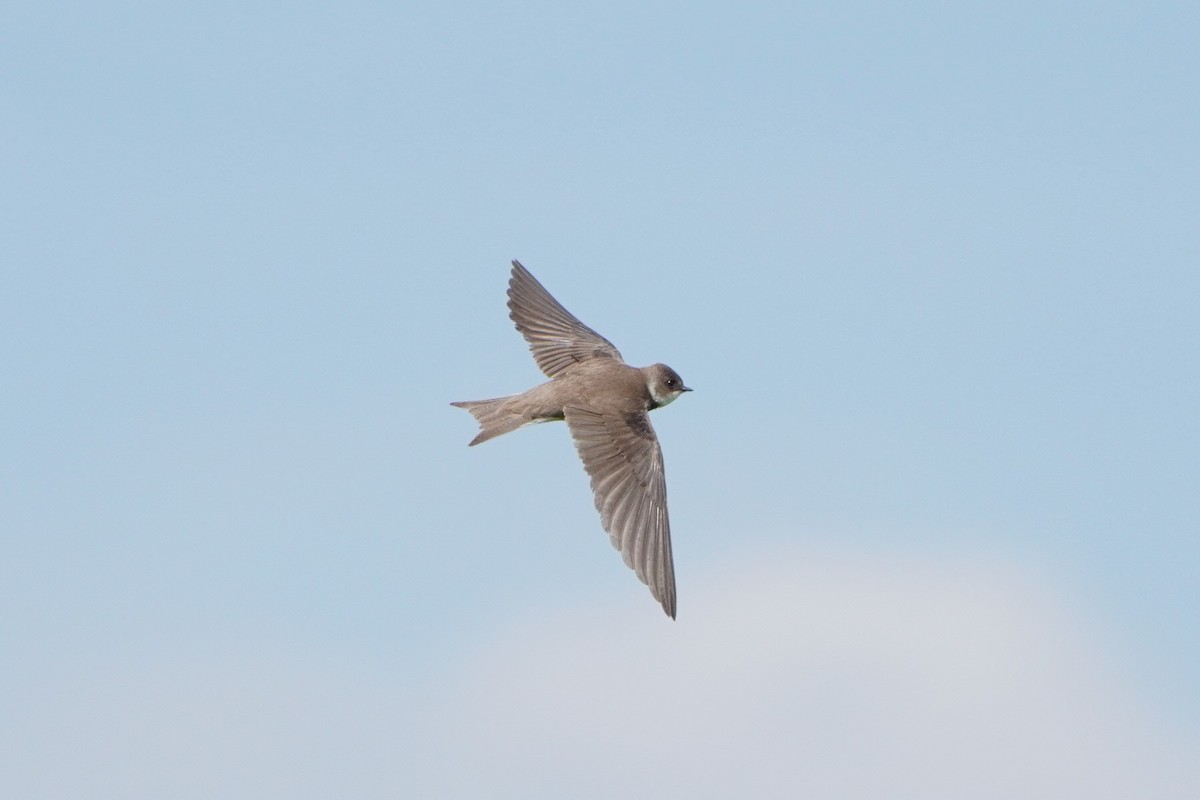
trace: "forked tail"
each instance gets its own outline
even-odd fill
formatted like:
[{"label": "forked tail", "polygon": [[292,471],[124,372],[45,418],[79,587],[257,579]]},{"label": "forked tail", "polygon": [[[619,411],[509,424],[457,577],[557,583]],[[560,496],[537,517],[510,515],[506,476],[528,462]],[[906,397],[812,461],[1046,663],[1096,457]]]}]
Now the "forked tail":
[{"label": "forked tail", "polygon": [[476,401],[452,402],[453,406],[465,409],[471,413],[479,423],[481,429],[479,433],[468,445],[473,446],[521,427],[528,421],[521,415],[508,411],[504,408],[512,396]]}]

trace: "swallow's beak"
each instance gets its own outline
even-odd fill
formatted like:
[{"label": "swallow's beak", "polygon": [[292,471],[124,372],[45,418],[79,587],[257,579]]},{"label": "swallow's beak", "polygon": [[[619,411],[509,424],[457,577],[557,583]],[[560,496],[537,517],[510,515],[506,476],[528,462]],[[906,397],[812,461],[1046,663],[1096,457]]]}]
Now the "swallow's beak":
[{"label": "swallow's beak", "polygon": [[684,386],[681,390],[681,391],[685,392],[689,392],[694,390],[689,387]]}]

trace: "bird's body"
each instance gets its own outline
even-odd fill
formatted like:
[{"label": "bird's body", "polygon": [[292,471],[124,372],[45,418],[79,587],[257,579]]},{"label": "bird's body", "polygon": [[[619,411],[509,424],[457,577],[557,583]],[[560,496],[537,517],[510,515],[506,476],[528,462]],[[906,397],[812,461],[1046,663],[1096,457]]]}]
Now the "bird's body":
[{"label": "bird's body", "polygon": [[458,402],[451,404],[471,411],[481,424],[482,430],[469,444],[474,445],[524,426],[541,422],[564,421],[567,407],[601,408],[610,413],[639,414],[664,405],[655,400],[649,388],[656,367],[637,368],[607,359],[582,362],[560,376],[516,395],[480,401]]},{"label": "bird's body", "polygon": [[520,394],[486,400],[452,403],[471,412],[482,427],[471,446],[531,424],[565,419],[590,479],[602,524],[625,559],[673,619],[676,612],[676,596],[661,450],[647,413],[671,402],[688,389],[673,369],[661,363],[639,369],[625,364],[615,347],[564,309],[519,262],[514,261],[509,290],[510,316],[529,344],[537,363],[551,379]]}]

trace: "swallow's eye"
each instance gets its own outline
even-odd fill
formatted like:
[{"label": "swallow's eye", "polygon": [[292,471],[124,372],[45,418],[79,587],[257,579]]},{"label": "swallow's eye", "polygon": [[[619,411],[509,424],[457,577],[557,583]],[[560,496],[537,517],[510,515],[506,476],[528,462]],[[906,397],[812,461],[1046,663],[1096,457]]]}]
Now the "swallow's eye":
[{"label": "swallow's eye", "polygon": [[669,387],[674,387],[676,382],[673,378],[668,378],[666,381],[666,385]]}]

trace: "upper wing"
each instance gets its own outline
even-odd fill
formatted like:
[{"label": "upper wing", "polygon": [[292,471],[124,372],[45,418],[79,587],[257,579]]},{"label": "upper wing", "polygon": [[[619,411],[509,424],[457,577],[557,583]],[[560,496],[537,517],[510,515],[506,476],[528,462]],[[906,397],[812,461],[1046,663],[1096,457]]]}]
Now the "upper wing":
[{"label": "upper wing", "polygon": [[626,563],[648,587],[670,617],[676,617],[676,591],[666,498],[666,487],[661,449],[646,412],[604,415],[586,409],[568,406],[565,410],[565,418],[591,483],[602,524]]},{"label": "upper wing", "polygon": [[577,319],[552,297],[546,290],[519,262],[514,260],[508,291],[510,317],[529,344],[538,366],[547,376],[554,378],[576,363],[593,358],[610,358],[622,361],[621,355],[613,344]]}]

